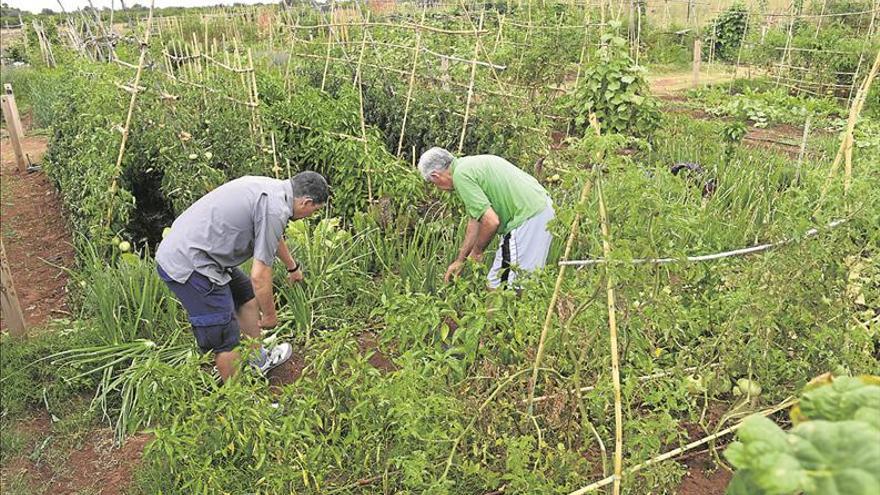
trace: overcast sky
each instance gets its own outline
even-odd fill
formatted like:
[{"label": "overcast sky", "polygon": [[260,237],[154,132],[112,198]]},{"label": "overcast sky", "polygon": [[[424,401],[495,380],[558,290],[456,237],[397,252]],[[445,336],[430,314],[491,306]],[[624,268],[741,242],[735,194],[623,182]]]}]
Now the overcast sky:
[{"label": "overcast sky", "polygon": [[[155,0],[155,7],[183,6],[187,7],[202,6],[210,6],[220,4],[225,4],[230,5],[237,2],[246,4],[263,3],[273,3],[273,0]],[[6,3],[13,7],[34,12],[39,12],[45,8],[49,8],[59,13],[60,9],[57,0],[2,0]],[[66,10],[74,10],[81,7],[88,6],[88,0],[60,0]],[[96,8],[111,7],[111,0],[91,0]],[[139,3],[145,6],[149,6],[151,0],[124,0],[127,6]],[[120,6],[119,0],[114,0],[116,7]]]}]

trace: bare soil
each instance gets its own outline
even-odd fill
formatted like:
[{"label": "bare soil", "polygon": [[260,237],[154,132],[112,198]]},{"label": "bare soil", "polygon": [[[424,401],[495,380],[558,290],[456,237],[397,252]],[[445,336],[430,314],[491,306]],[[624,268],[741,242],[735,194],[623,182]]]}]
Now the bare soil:
[{"label": "bare soil", "polygon": [[[75,259],[70,232],[62,212],[61,201],[54,187],[43,172],[28,173],[17,169],[14,152],[8,137],[3,137],[0,146],[2,165],[0,171],[0,230],[15,286],[28,326],[38,326],[50,319],[69,315],[66,302],[68,277],[63,268],[72,267]],[[26,137],[22,143],[23,152],[28,154],[33,162],[39,163],[48,143],[44,137]],[[0,328],[5,328],[5,323],[0,323]]]},{"label": "bare soil", "polygon": [[681,484],[678,491],[678,495],[723,495],[731,479],[732,474],[724,468],[717,467],[708,452],[704,452],[697,456],[695,456],[684,461],[685,466],[688,468],[688,472]]},{"label": "bare soil", "polygon": [[280,392],[280,390],[283,386],[291,384],[297,381],[302,374],[305,364],[305,360],[302,354],[294,353],[290,359],[286,362],[268,372],[267,377],[269,381],[270,389],[276,392]]},{"label": "bare soil", "polygon": [[399,369],[397,365],[386,355],[380,350],[378,340],[374,334],[367,332],[358,336],[358,346],[361,354],[368,355],[368,362],[375,368],[385,373],[395,371]]},{"label": "bare soil", "polygon": [[[15,426],[15,431],[27,439],[21,454],[5,460],[0,471],[4,494],[11,484],[16,489],[36,494],[77,494],[84,493],[104,495],[121,495],[126,492],[131,483],[135,469],[139,465],[145,445],[153,438],[146,434],[138,434],[131,437],[121,446],[115,446],[113,431],[107,427],[90,432],[78,446],[61,451],[54,441],[51,421],[45,411],[33,418]],[[52,450],[50,459],[45,457],[48,450]]]}]

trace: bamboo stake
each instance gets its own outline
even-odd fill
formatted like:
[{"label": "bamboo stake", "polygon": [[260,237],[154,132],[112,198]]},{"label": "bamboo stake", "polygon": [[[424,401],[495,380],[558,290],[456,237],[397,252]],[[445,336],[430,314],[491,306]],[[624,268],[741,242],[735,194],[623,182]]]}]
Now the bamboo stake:
[{"label": "bamboo stake", "polygon": [[274,130],[270,133],[271,139],[273,165],[272,170],[277,180],[279,178],[279,174],[282,170],[278,164],[276,145]]},{"label": "bamboo stake", "polygon": [[798,155],[796,169],[796,183],[800,183],[802,173],[802,165],[805,155],[812,118],[812,114],[808,114],[805,121],[803,131],[801,144]]},{"label": "bamboo stake", "polygon": [[[609,323],[613,386],[614,390],[615,436],[613,495],[619,495],[622,478],[622,452],[623,446],[622,411],[618,339],[618,332],[616,319],[614,286],[613,273],[610,269],[610,265],[606,263],[606,288]],[[611,251],[611,239],[608,224],[607,214],[602,189],[601,174],[596,179],[597,192],[599,207],[599,212],[603,242],[603,252],[606,259],[610,259]]]},{"label": "bamboo stake", "polygon": [[851,105],[848,120],[847,127],[836,155],[822,188],[817,206],[813,214],[815,217],[826,196],[832,180],[844,157],[846,162],[845,180],[844,187],[845,194],[847,193],[851,184],[851,176],[852,172],[851,163],[853,143],[853,131],[865,100],[875,77],[880,69],[880,50],[878,50],[874,63],[868,75],[864,81]]},{"label": "bamboo stake", "polygon": [[[538,376],[538,372],[543,356],[545,344],[558,298],[560,292],[566,269],[565,264],[559,269],[554,288],[545,316],[534,363],[528,390],[527,410],[529,415],[532,416],[535,389]],[[568,258],[576,237],[581,217],[581,210],[585,204],[590,192],[592,185],[592,181],[587,180],[582,189],[578,203],[578,207],[574,218],[570,227],[570,232],[564,250],[562,257],[564,259]],[[595,117],[591,117],[591,123],[594,121]]]},{"label": "bamboo stake", "polygon": [[[403,143],[412,94],[414,87],[415,75],[417,68],[419,56],[421,49],[422,30],[417,30],[411,70],[405,104],[397,150],[397,156],[401,157]],[[425,7],[422,12],[421,24],[424,24],[427,8]]]},{"label": "bamboo stake", "polygon": [[[109,200],[106,222],[106,226],[110,229],[112,221],[113,204],[112,200],[115,196],[118,188],[118,177],[121,172],[122,162],[129,133],[134,110],[139,91],[136,90],[132,92],[127,113],[117,159],[114,170]],[[134,80],[133,87],[138,88],[143,70],[151,33],[151,27],[155,0],[151,0],[151,3],[146,24],[146,31],[143,43],[141,45],[137,71]]]},{"label": "bamboo stake", "polygon": [[265,137],[263,131],[261,120],[258,108],[259,108],[259,99],[255,73],[255,66],[253,61],[251,48],[249,46],[248,51],[248,61],[250,68],[250,80],[252,88],[253,115],[255,122],[255,126],[259,133],[260,141],[261,146],[265,146]]},{"label": "bamboo stake", "polygon": [[[691,442],[684,446],[654,457],[642,463],[633,466],[627,469],[626,473],[631,474],[650,466],[675,457],[681,454],[734,432],[741,428],[744,424],[744,420],[734,425],[702,439]],[[610,476],[570,493],[569,495],[583,495],[614,482],[616,476]],[[794,405],[799,401],[791,397],[776,406],[756,413],[762,416],[768,416]]]},{"label": "bamboo stake", "polygon": [[[471,65],[470,80],[467,95],[465,113],[458,148],[458,153],[461,154],[463,149],[467,128],[474,91],[473,92],[476,72],[476,60],[478,56],[481,41],[479,35],[476,39],[473,57],[473,61]],[[484,17],[484,13],[481,13],[478,30],[482,30]]]},{"label": "bamboo stake", "polygon": [[[793,2],[791,8],[793,12],[789,26],[785,47],[783,51],[781,60],[779,65],[786,65],[791,51],[791,47],[793,36],[793,28],[796,18],[796,8]],[[781,74],[777,73],[776,85],[778,88],[780,82]]]},{"label": "bamboo stake", "polygon": [[324,91],[326,82],[327,74],[329,69],[330,57],[331,50],[333,37],[333,14],[335,7],[335,1],[331,1],[331,5],[327,40],[328,42],[325,57],[325,61],[322,78],[321,87],[321,91]]},{"label": "bamboo stake", "polygon": [[[368,30],[365,26],[362,31],[362,42],[356,72],[355,83],[358,88],[360,125],[361,129],[361,137],[363,142],[364,156],[366,160],[370,157],[369,153],[364,110],[363,87],[361,76],[361,69],[366,48],[366,42],[368,34]],[[365,165],[365,172],[367,181],[368,199],[369,204],[373,205],[373,195],[371,175],[371,166],[368,161]]]}]

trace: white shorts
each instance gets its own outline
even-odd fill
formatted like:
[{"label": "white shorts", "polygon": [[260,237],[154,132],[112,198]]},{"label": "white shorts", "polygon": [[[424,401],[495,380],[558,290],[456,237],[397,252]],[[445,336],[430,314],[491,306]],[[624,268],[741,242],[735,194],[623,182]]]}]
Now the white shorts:
[{"label": "white shorts", "polygon": [[503,286],[513,288],[517,287],[513,282],[517,277],[517,272],[530,272],[541,268],[545,266],[552,238],[551,234],[547,229],[547,223],[555,216],[552,204],[548,199],[547,208],[530,218],[521,225],[502,237],[501,242],[488,276],[489,287],[494,289]]}]

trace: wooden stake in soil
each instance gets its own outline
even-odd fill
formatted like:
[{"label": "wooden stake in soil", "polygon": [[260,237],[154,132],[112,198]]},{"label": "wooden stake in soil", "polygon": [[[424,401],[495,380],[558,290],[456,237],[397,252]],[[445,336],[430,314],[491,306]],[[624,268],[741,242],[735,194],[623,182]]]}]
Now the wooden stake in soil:
[{"label": "wooden stake in soil", "polygon": [[248,61],[250,68],[250,80],[252,92],[251,100],[253,104],[253,114],[255,122],[255,126],[259,134],[260,142],[261,146],[265,146],[265,137],[263,131],[261,120],[258,108],[259,106],[259,100],[255,72],[255,67],[252,56],[252,50],[248,47]]},{"label": "wooden stake in soil", "polygon": [[[459,155],[462,152],[466,134],[468,120],[469,120],[471,105],[473,98],[475,77],[476,73],[477,59],[480,49],[481,38],[478,34],[475,41],[475,45],[471,67],[470,80],[468,88],[465,111],[462,129],[459,142],[458,151]],[[484,13],[482,13],[479,22],[479,30],[482,30],[484,17]]]},{"label": "wooden stake in soil", "polygon": [[699,84],[701,66],[702,46],[701,48],[702,43],[699,38],[695,38],[694,42],[693,51],[693,64],[692,68],[693,76],[693,80],[692,84],[694,88],[698,88]]},{"label": "wooden stake in soil", "polygon": [[880,51],[878,51],[872,68],[855,97],[850,108],[848,123],[836,155],[822,188],[819,200],[813,215],[817,214],[826,196],[832,180],[842,160],[846,163],[844,190],[846,195],[851,184],[853,141],[854,143],[853,131],[874,79],[880,69]]},{"label": "wooden stake in soil", "polygon": [[[546,339],[550,328],[555,308],[559,296],[566,269],[566,265],[561,266],[555,282],[554,290],[547,308],[533,368],[528,390],[527,409],[530,416],[532,415],[535,390],[539,369],[543,356]],[[580,212],[588,197],[592,186],[592,181],[588,180],[583,186],[578,203],[578,208],[574,218],[570,227],[570,232],[563,252],[562,259],[567,259],[576,238],[581,216]],[[591,124],[595,121],[595,117],[591,114]]]},{"label": "wooden stake in soil", "polygon": [[8,327],[12,336],[17,337],[22,337],[26,336],[26,326],[23,314],[14,285],[12,276],[5,252],[5,248],[0,238],[0,302],[2,302],[2,313]]},{"label": "wooden stake in soil", "polygon": [[154,4],[156,0],[152,0],[150,7],[146,24],[146,31],[144,39],[141,45],[137,71],[133,82],[131,96],[124,126],[118,155],[113,174],[110,196],[108,200],[108,211],[105,225],[109,228],[112,222],[113,202],[118,186],[118,178],[121,172],[122,162],[129,133],[131,123],[139,89],[139,84],[143,70],[150,39]]},{"label": "wooden stake in soil", "polygon": [[[421,45],[422,29],[417,29],[412,65],[409,81],[401,127],[400,135],[396,154],[398,157],[401,155],[403,143],[412,94],[414,86],[415,74],[417,69],[419,57],[421,49]],[[420,25],[424,25],[427,7],[423,8]]]},{"label": "wooden stake in soil", "polygon": [[798,155],[796,169],[796,183],[800,183],[802,174],[802,165],[805,155],[812,118],[812,114],[808,114],[805,121],[800,149]]},{"label": "wooden stake in soil", "polygon": [[[618,336],[615,305],[614,282],[610,264],[606,264],[606,287],[609,322],[610,340],[612,367],[612,376],[614,392],[615,434],[613,495],[619,495],[622,472],[622,451],[623,447],[622,434],[622,407],[620,377]],[[603,251],[605,259],[610,259],[611,251],[610,235],[600,176],[596,179],[599,208],[599,213],[603,238]]]},{"label": "wooden stake in soil", "polygon": [[7,129],[14,152],[18,169],[23,172],[26,168],[25,157],[22,149],[21,142],[25,137],[11,84],[7,83],[4,86],[4,94],[0,96],[3,115],[7,124]]},{"label": "wooden stake in soil", "polygon": [[[362,28],[362,38],[358,63],[356,70],[355,83],[358,87],[359,105],[359,111],[361,131],[361,137],[363,144],[365,158],[369,158],[368,140],[367,139],[364,109],[363,86],[361,75],[361,70],[366,47],[366,42],[368,34],[368,29],[365,22]],[[365,165],[365,171],[367,182],[368,201],[372,206],[373,200],[373,192],[372,187],[370,163],[368,161]],[[367,21],[370,19],[368,13]]]}]

